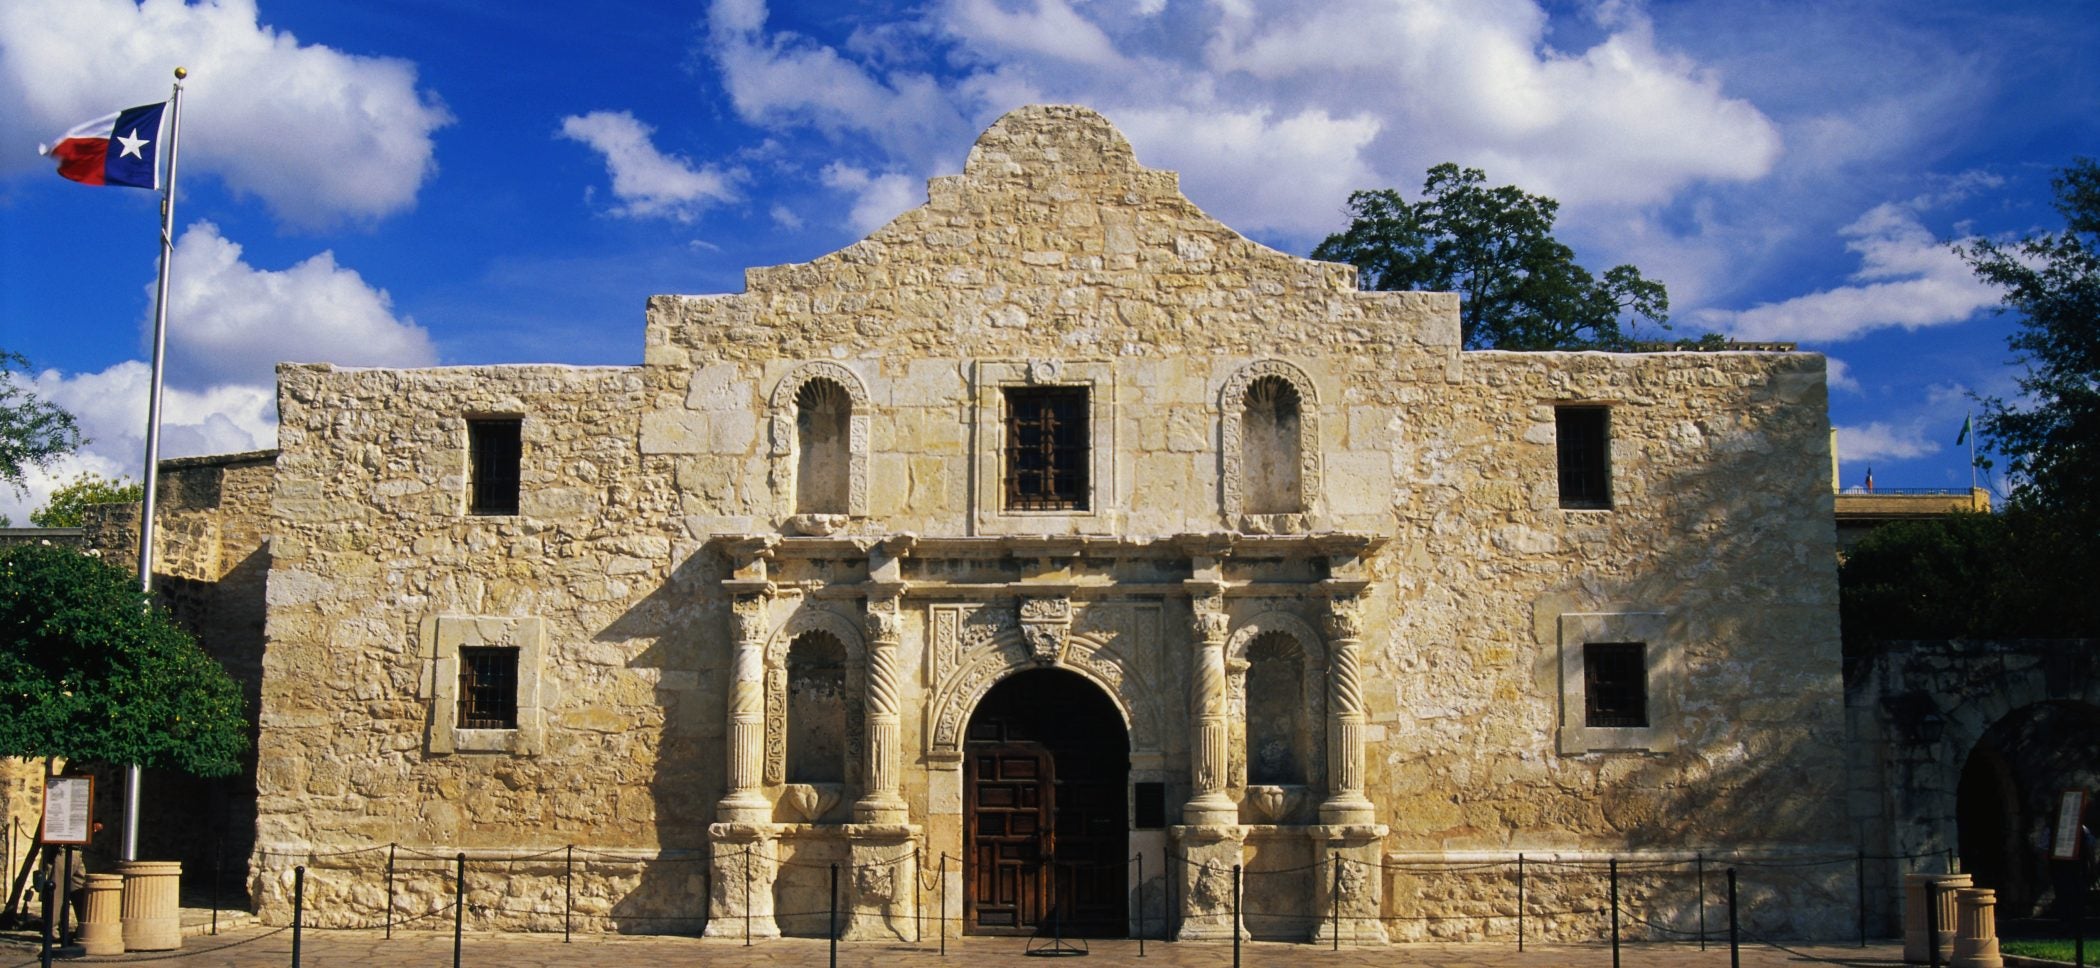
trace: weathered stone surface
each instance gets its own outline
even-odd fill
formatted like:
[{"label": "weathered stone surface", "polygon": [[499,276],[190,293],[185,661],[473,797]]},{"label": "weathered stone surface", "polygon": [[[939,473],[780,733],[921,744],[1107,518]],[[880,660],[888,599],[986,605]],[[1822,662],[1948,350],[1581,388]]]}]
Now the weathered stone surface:
[{"label": "weathered stone surface", "polygon": [[[1182,198],[1171,173],[1141,168],[1108,122],[1083,108],[1035,107],[1008,114],[981,137],[961,175],[934,180],[929,201],[850,247],[808,263],[751,269],[744,294],[650,300],[640,368],[482,367],[403,371],[281,368],[282,453],[275,465],[255,896],[268,920],[285,919],[289,867],[299,856],[399,842],[431,855],[576,845],[636,858],[580,877],[602,928],[661,931],[709,913],[708,934],[813,932],[827,865],[873,858],[878,843],[935,857],[963,852],[961,733],[978,698],[1014,671],[1052,665],[1092,680],[1125,716],[1134,782],[1164,784],[1169,825],[1187,824],[1190,798],[1213,792],[1173,844],[1202,848],[1138,898],[1169,884],[1185,931],[1226,933],[1229,862],[1294,869],[1340,850],[1356,867],[1342,902],[1402,938],[1496,936],[1512,913],[1504,884],[1482,874],[1426,878],[1379,869],[1381,853],[1744,849],[1848,852],[1823,360],[1807,353],[1649,354],[1460,352],[1454,294],[1359,292],[1353,268],[1293,258],[1244,239]],[[421,632],[439,614],[544,622],[543,746],[490,752],[432,750],[431,676],[447,674]],[[813,629],[837,638],[849,669],[844,805],[893,757],[907,822],[875,841],[852,833],[847,806],[810,822],[788,809],[783,690],[790,641]],[[1566,746],[1563,615],[1655,615],[1654,665],[1678,698],[1645,733]],[[1030,385],[1084,388],[1089,426],[1085,506],[1052,513],[1004,507],[1003,393]],[[1285,633],[1302,655],[1305,807],[1247,805],[1244,629]],[[817,375],[854,397],[847,507],[835,515],[797,511],[794,383]],[[1610,510],[1562,510],[1556,480],[1555,405],[1610,406]],[[522,416],[521,514],[466,514],[467,418]],[[1266,378],[1288,385],[1300,447],[1289,476],[1243,456],[1245,389]],[[483,869],[482,923],[546,927],[550,868]],[[903,937],[915,910],[899,875],[848,878],[856,936]],[[1256,891],[1267,912],[1241,928],[1308,937],[1327,896],[1305,879]],[[369,865],[324,886],[340,920],[377,920]],[[1841,928],[1849,914],[1777,896],[1774,916],[1803,931]],[[869,689],[895,689],[896,726],[861,724]],[[895,633],[895,676],[870,675],[870,640]],[[1305,491],[1261,490],[1260,507],[1241,506],[1252,467]],[[896,616],[870,626],[869,600],[901,595]],[[1314,835],[1317,816],[1379,834]],[[1428,905],[1462,917],[1411,920]],[[1216,632],[1222,660],[1197,647]]]}]

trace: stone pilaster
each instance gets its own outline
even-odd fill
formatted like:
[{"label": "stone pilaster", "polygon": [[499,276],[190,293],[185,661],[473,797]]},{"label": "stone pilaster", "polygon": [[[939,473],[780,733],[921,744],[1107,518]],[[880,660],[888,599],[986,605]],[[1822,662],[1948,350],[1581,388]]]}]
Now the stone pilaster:
[{"label": "stone pilaster", "polygon": [[1228,625],[1222,582],[1193,580],[1187,584],[1192,594],[1194,653],[1191,677],[1190,716],[1192,727],[1190,759],[1192,796],[1184,808],[1184,820],[1190,825],[1231,825],[1237,821],[1238,809],[1225,790],[1228,782],[1228,741],[1227,675],[1225,651]]},{"label": "stone pilaster", "polygon": [[[1352,944],[1384,944],[1389,940],[1381,919],[1383,880],[1381,873],[1383,840],[1388,828],[1376,825],[1320,826],[1309,828],[1316,854],[1323,867],[1316,880],[1314,912],[1319,920],[1311,935],[1311,941],[1333,944],[1338,932],[1341,942]],[[1338,863],[1339,879],[1334,865]]]},{"label": "stone pilaster", "polygon": [[782,935],[775,916],[774,894],[778,868],[775,858],[778,844],[768,824],[719,823],[710,826],[712,888],[704,937],[718,938],[774,938]]},{"label": "stone pilaster", "polygon": [[904,824],[854,824],[846,827],[852,874],[841,887],[848,914],[843,937],[847,940],[899,941],[912,942],[918,941],[918,829]]},{"label": "stone pilaster", "polygon": [[1182,826],[1172,829],[1180,848],[1179,868],[1174,872],[1180,900],[1178,940],[1229,940],[1236,929],[1246,938],[1244,924],[1235,921],[1234,870],[1244,865],[1244,828],[1229,824]]},{"label": "stone pilaster", "polygon": [[902,636],[901,586],[877,586],[870,589],[865,615],[867,665],[865,695],[864,797],[853,806],[856,822],[864,824],[900,824],[906,819],[907,807],[900,793],[899,770],[901,736],[900,678],[897,660]]},{"label": "stone pilaster", "polygon": [[1328,617],[1330,751],[1329,794],[1318,810],[1323,825],[1362,825],[1374,821],[1374,809],[1365,792],[1365,738],[1366,716],[1361,670],[1362,637],[1364,632],[1363,601],[1359,591],[1336,592],[1330,599]]},{"label": "stone pilaster", "polygon": [[763,823],[771,819],[772,804],[763,793],[765,742],[765,645],[770,630],[769,609],[772,588],[764,583],[739,582],[732,590],[735,640],[728,709],[727,778],[728,793],[718,806],[718,819],[731,824]]}]

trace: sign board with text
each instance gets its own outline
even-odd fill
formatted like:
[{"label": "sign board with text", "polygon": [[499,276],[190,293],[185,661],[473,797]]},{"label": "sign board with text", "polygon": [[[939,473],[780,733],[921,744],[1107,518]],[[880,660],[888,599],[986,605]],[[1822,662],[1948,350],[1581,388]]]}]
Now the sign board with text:
[{"label": "sign board with text", "polygon": [[2061,794],[2051,859],[2065,861],[2077,859],[2080,847],[2080,822],[2083,815],[2085,795],[2084,791],[2070,790]]},{"label": "sign board with text", "polygon": [[41,841],[46,844],[63,845],[89,845],[92,834],[92,811],[94,796],[94,782],[92,777],[61,776],[46,778]]}]

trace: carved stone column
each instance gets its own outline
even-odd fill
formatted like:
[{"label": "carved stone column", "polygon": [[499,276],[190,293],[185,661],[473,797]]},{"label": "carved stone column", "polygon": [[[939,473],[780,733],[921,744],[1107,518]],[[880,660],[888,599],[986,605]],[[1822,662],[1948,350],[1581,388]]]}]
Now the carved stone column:
[{"label": "carved stone column", "polygon": [[1192,727],[1190,759],[1192,797],[1184,807],[1184,821],[1191,825],[1227,825],[1237,823],[1238,809],[1227,793],[1229,727],[1225,648],[1228,622],[1221,582],[1189,581],[1194,615],[1193,630],[1196,648],[1191,671],[1190,716]]},{"label": "carved stone column", "polygon": [[770,820],[772,805],[763,792],[765,742],[764,704],[765,648],[769,628],[770,585],[741,583],[733,590],[734,650],[728,711],[727,776],[728,793],[718,806],[718,819],[727,824],[763,823]]},{"label": "carved stone column", "polygon": [[873,586],[870,591],[865,614],[867,668],[865,690],[864,796],[853,808],[857,824],[900,824],[906,819],[906,805],[899,791],[900,723],[900,690],[898,656],[902,635],[901,586]]},{"label": "carved stone column", "polygon": [[1332,594],[1328,617],[1330,747],[1329,754],[1329,796],[1320,806],[1321,823],[1329,825],[1362,825],[1374,822],[1374,808],[1365,793],[1365,738],[1366,714],[1360,665],[1364,630],[1363,601],[1359,590]]}]

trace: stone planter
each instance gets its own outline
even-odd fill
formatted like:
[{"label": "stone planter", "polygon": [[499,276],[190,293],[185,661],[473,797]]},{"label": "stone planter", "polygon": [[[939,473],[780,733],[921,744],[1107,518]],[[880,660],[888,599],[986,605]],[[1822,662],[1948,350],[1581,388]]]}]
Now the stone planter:
[{"label": "stone planter", "polygon": [[161,951],[179,949],[182,943],[179,908],[179,886],[181,866],[179,862],[134,861],[118,865],[123,881],[121,908],[122,942],[128,951]]},{"label": "stone planter", "polygon": [[77,938],[88,956],[124,954],[125,948],[121,919],[124,878],[121,874],[91,874],[87,875],[85,912]]}]

